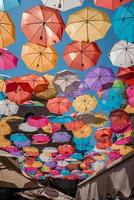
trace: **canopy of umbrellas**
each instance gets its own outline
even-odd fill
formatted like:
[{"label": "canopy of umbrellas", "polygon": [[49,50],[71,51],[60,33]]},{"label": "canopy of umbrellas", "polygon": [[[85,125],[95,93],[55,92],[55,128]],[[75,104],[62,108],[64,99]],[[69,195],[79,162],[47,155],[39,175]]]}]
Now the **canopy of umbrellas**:
[{"label": "canopy of umbrellas", "polygon": [[[108,164],[132,151],[132,130],[133,126],[129,116],[134,113],[134,33],[133,29],[134,25],[134,3],[129,0],[111,0],[108,2],[104,0],[94,0],[95,5],[113,10],[117,8],[115,15],[112,20],[112,24],[115,32],[120,41],[114,44],[108,55],[113,66],[119,67],[118,71],[116,75],[112,69],[102,66],[96,66],[102,53],[95,41],[103,38],[110,28],[111,22],[107,14],[101,10],[88,7],[71,14],[66,25],[63,20],[59,10],[64,11],[82,5],[83,0],[70,0],[66,1],[62,0],[42,0],[44,5],[33,7],[23,13],[21,26],[22,30],[29,42],[23,46],[21,55],[22,59],[29,69],[39,72],[45,72],[54,68],[58,59],[58,54],[52,45],[61,41],[64,29],[70,37],[74,41],[66,46],[63,55],[64,60],[70,68],[83,71],[90,68],[83,80],[80,80],[76,73],[69,70],[60,71],[54,76],[47,74],[41,76],[33,74],[29,74],[12,78],[4,75],[0,75],[0,112],[1,116],[0,125],[0,150],[18,158],[22,172],[37,179],[44,179],[49,176],[56,178],[63,178],[71,180],[77,179],[81,180],[93,175],[99,170],[106,167]],[[20,4],[20,0],[2,0],[0,4],[0,70],[7,70],[17,67],[18,58],[6,49],[7,46],[15,42],[15,27],[12,22],[10,17],[6,11]],[[91,137],[97,142],[93,146]]]}]

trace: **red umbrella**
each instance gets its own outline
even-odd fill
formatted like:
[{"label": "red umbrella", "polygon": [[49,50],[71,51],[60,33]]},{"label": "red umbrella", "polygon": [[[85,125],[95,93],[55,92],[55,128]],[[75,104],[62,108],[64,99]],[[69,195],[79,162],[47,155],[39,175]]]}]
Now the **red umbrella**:
[{"label": "red umbrella", "polygon": [[59,11],[58,10],[43,6],[36,6],[24,12],[22,18],[22,25],[21,23],[22,30],[30,42],[38,44],[44,46],[52,45],[54,43],[60,42],[65,26]]},{"label": "red umbrella", "polygon": [[129,127],[130,123],[130,121],[128,113],[123,110],[119,109],[115,109],[117,110],[114,110],[111,112],[109,117],[111,122],[111,128],[114,132],[119,133],[123,132]]},{"label": "red umbrella", "polygon": [[49,122],[48,118],[41,116],[30,116],[27,121],[27,123],[31,126],[39,128],[41,128],[48,125],[49,123]]},{"label": "red umbrella", "polygon": [[87,69],[91,67],[96,65],[101,55],[101,52],[99,48],[96,43],[92,42],[93,43],[79,42],[75,41],[70,44],[67,45],[64,51],[63,57],[67,64],[71,67],[82,71]]},{"label": "red umbrella", "polygon": [[74,147],[70,145],[65,144],[58,147],[59,154],[63,155],[67,157],[71,156],[75,151]]},{"label": "red umbrella", "polygon": [[120,68],[117,73],[117,77],[123,82],[126,84],[130,85],[134,85],[134,66],[126,68]]},{"label": "red umbrella", "polygon": [[8,80],[10,81],[6,81],[6,94],[9,100],[18,104],[21,104],[25,102],[26,101],[30,100],[32,95],[32,91],[33,91],[29,84],[28,83],[18,82],[20,81],[16,82],[15,82]]},{"label": "red umbrella", "polygon": [[84,125],[85,124],[81,121],[76,120],[72,122],[70,122],[65,124],[65,128],[66,127],[68,131],[75,131],[81,129]]},{"label": "red umbrella", "polygon": [[62,114],[68,111],[70,108],[72,104],[70,100],[68,98],[64,97],[55,97],[57,98],[49,99],[48,101],[46,107],[47,105],[48,110],[52,113],[58,114]]}]

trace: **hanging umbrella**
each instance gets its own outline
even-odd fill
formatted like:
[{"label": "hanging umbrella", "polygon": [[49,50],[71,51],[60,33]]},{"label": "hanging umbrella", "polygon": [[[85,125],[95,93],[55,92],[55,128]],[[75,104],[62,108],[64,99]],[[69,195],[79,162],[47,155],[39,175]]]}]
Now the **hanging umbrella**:
[{"label": "hanging umbrella", "polygon": [[20,104],[21,104],[26,101],[31,99],[33,89],[32,91],[32,89],[28,83],[17,82],[19,83],[12,81],[14,82],[10,81],[12,82],[8,81],[6,81],[6,94],[9,100],[15,103]]},{"label": "hanging umbrella", "polygon": [[74,99],[73,104],[72,104],[75,110],[81,113],[87,113],[92,110],[95,109],[96,105],[97,107],[97,101],[95,97],[96,96],[93,96],[85,94],[86,95],[83,95],[79,96]]},{"label": "hanging umbrella", "polygon": [[130,3],[125,5],[117,9],[117,10],[114,16],[112,21],[113,27],[114,30],[116,35],[119,39],[128,41],[129,42],[134,42],[133,28],[134,24],[134,18],[133,14],[134,6],[134,2],[132,2]]},{"label": "hanging umbrella", "polygon": [[103,67],[99,66],[101,67],[96,67],[94,68],[89,72],[88,73],[85,79],[84,78],[84,83],[89,89],[94,90],[96,91],[101,90],[104,88],[102,87],[109,88],[112,86],[112,85],[115,79],[115,77],[112,69],[104,67]]},{"label": "hanging umbrella", "polygon": [[69,111],[70,108],[72,104],[68,98],[64,97],[55,97],[57,98],[49,99],[46,106],[51,113],[60,114],[62,114],[68,111]]},{"label": "hanging umbrella", "polygon": [[96,113],[94,114],[95,118],[95,121],[89,125],[92,125],[90,126],[96,128],[100,128],[105,126],[108,120],[106,116],[107,115],[105,115],[101,113]]},{"label": "hanging umbrella", "polygon": [[126,41],[120,40],[122,41],[120,41],[115,44],[114,45],[111,50],[109,54],[109,57],[111,61],[114,66],[123,67],[125,68],[134,65],[134,44],[132,43],[130,43]]},{"label": "hanging umbrella", "polygon": [[72,40],[90,42],[95,41],[104,37],[109,29],[111,25],[110,20],[107,14],[105,12],[92,8],[88,7],[83,9],[82,9],[70,15],[67,24],[66,29],[65,29],[68,34]]},{"label": "hanging umbrella", "polygon": [[74,131],[73,132],[74,137],[79,138],[85,138],[90,136],[92,132],[92,128],[89,126],[91,125],[85,124],[83,127],[78,130]]},{"label": "hanging umbrella", "polygon": [[61,71],[57,73],[53,82],[55,88],[57,92],[63,93],[67,95],[73,94],[78,88],[80,84],[80,81],[75,73],[72,72],[67,70],[62,70],[64,71]]},{"label": "hanging umbrella", "polygon": [[114,132],[119,133],[124,132],[128,127],[129,125],[130,127],[130,121],[128,113],[127,114],[124,110],[118,109],[114,110],[110,113],[110,114],[109,116],[111,124],[111,128]]},{"label": "hanging umbrella", "polygon": [[[58,149],[59,154],[64,155],[67,157],[71,156],[75,151],[74,147],[71,145],[64,144],[64,145],[59,146]],[[68,163],[67,162],[67,164],[68,164]]]},{"label": "hanging umbrella", "polygon": [[12,9],[20,5],[21,4],[21,0],[0,0],[0,10],[3,11],[7,11]]},{"label": "hanging umbrella", "polygon": [[3,136],[11,134],[12,130],[8,123],[4,120],[0,120],[0,136]]},{"label": "hanging umbrella", "polygon": [[5,80],[4,80],[0,78],[0,92],[4,92],[3,93],[6,91],[6,87]]},{"label": "hanging umbrella", "polygon": [[41,144],[48,144],[46,143],[50,142],[50,140],[51,140],[49,136],[45,134],[34,134],[32,137],[32,144],[40,145]]},{"label": "hanging umbrella", "polygon": [[38,44],[44,46],[52,45],[54,43],[60,42],[65,26],[59,11],[55,9],[50,8],[43,6],[36,6],[24,12],[22,16],[22,25],[21,23],[22,30],[30,42]]},{"label": "hanging umbrella", "polygon": [[70,141],[71,139],[71,135],[69,133],[65,132],[57,132],[53,134],[52,137],[52,142],[55,143],[65,143]]},{"label": "hanging umbrella", "polygon": [[30,126],[26,121],[25,123],[21,123],[19,126],[19,130],[23,131],[24,132],[34,132],[38,130],[36,127]]},{"label": "hanging umbrella", "polygon": [[18,58],[10,52],[4,49],[0,49],[0,69],[3,70],[8,70],[16,67],[17,66]]},{"label": "hanging umbrella", "polygon": [[75,41],[70,44],[68,44],[65,48],[63,56],[64,59],[68,65],[69,66],[72,68],[74,68],[82,71],[87,69],[96,65],[101,55],[101,52],[99,48],[96,43],[91,42],[93,43],[79,42]]},{"label": "hanging umbrella", "polygon": [[14,144],[15,145],[20,148],[23,148],[31,145],[31,141],[29,140],[27,136],[21,133],[14,133],[16,134],[12,134],[10,137],[10,139]]},{"label": "hanging umbrella", "polygon": [[133,107],[134,107],[134,86],[130,86],[126,89],[126,93],[128,98],[127,101],[128,99],[128,104]]},{"label": "hanging umbrella", "polygon": [[94,0],[95,5],[101,7],[109,9],[114,10],[119,7],[125,4],[126,3],[130,2],[132,0],[108,0],[110,1],[104,0]]},{"label": "hanging umbrella", "polygon": [[0,103],[0,114],[8,116],[15,115],[17,113],[19,106],[16,104],[7,99],[5,100],[1,100]]},{"label": "hanging umbrella", "polygon": [[30,116],[27,120],[28,125],[38,128],[41,128],[47,125],[48,125],[49,121],[48,118],[41,116]]},{"label": "hanging umbrella", "polygon": [[44,47],[36,44],[28,43],[23,46],[21,55],[22,59],[27,66],[29,68],[35,71],[42,72],[44,72],[53,69],[56,65],[56,63],[58,59],[58,55],[56,51],[52,46],[48,47]]},{"label": "hanging umbrella", "polygon": [[75,120],[72,122],[66,123],[65,126],[66,127],[68,131],[74,131],[78,130],[84,126],[84,122],[83,124],[82,119],[81,121],[79,120]]},{"label": "hanging umbrella", "polygon": [[49,119],[52,123],[56,123],[63,124],[68,123],[74,121],[74,118],[71,116],[67,116],[63,115],[61,116],[52,116],[50,117],[49,115]]},{"label": "hanging umbrella", "polygon": [[42,130],[47,133],[52,133],[50,134],[57,132],[61,129],[61,124],[54,123],[50,123],[46,126],[42,127]]},{"label": "hanging umbrella", "polygon": [[84,0],[67,0],[69,1],[63,0],[50,0],[52,1],[46,0],[42,0],[43,4],[43,5],[57,9],[61,10],[62,11],[66,11],[71,9],[82,5]]},{"label": "hanging umbrella", "polygon": [[134,85],[134,67],[132,66],[133,67],[123,68],[119,68],[118,73],[117,71],[117,76],[120,80],[121,79],[122,82],[129,85]]}]

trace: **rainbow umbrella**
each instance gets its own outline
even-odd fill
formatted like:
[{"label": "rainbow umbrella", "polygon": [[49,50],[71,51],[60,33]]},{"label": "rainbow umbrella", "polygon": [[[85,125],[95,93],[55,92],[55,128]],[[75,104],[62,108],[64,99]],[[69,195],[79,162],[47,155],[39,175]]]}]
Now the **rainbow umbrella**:
[{"label": "rainbow umbrella", "polygon": [[21,0],[0,0],[0,10],[3,11],[7,11],[12,9],[20,5],[21,4]]}]

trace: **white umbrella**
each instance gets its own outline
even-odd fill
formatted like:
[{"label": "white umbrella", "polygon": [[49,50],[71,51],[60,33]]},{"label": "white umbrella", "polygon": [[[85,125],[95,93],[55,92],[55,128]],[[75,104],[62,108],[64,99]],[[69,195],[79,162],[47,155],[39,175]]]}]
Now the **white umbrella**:
[{"label": "white umbrella", "polygon": [[30,125],[26,122],[19,125],[19,130],[23,131],[24,132],[33,132],[37,131],[37,128],[35,127],[30,126]]},{"label": "white umbrella", "polygon": [[130,43],[126,41],[121,40],[121,41],[118,42],[114,44],[114,46],[112,48],[110,54],[109,52],[109,57],[113,65],[120,67],[122,67],[126,68],[134,65],[134,44],[132,43]]},{"label": "white umbrella", "polygon": [[9,116],[16,114],[18,110],[19,106],[16,104],[7,99],[5,100],[1,100],[0,103],[0,114],[4,115]]},{"label": "white umbrella", "polygon": [[42,0],[43,4],[46,6],[61,10],[61,11],[65,11],[71,9],[82,5],[84,1],[85,0]]}]

